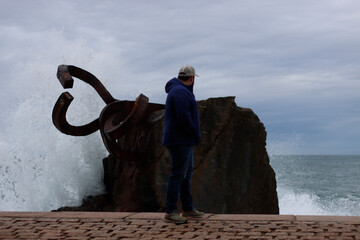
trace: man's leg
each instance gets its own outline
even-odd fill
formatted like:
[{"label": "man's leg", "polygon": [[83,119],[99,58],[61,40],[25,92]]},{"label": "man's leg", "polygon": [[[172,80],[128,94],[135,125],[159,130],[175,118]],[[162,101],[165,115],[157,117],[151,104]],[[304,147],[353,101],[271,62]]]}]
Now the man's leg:
[{"label": "man's leg", "polygon": [[187,171],[186,176],[181,185],[180,196],[182,204],[182,210],[183,208],[182,216],[188,218],[201,218],[204,216],[204,212],[201,212],[194,208],[191,193],[191,178],[193,174],[193,146],[191,146],[191,151],[189,151],[189,156],[188,167]]},{"label": "man's leg", "polygon": [[188,158],[190,154],[192,157],[192,146],[186,146],[180,145],[178,146],[169,146],[168,148],[170,155],[172,168],[167,187],[166,208],[166,213],[172,213],[177,211],[177,204],[179,196],[182,183],[187,176],[189,163],[192,158]]},{"label": "man's leg", "polygon": [[189,149],[186,163],[188,163],[187,166],[187,170],[185,179],[182,181],[180,189],[180,197],[183,211],[191,211],[194,209],[193,204],[193,202],[191,194],[191,180],[193,173],[193,146],[190,146]]}]

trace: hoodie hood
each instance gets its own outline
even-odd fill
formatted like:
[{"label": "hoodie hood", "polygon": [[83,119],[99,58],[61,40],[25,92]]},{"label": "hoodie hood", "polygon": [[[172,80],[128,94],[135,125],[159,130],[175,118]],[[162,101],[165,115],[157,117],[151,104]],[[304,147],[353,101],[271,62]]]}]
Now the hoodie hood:
[{"label": "hoodie hood", "polygon": [[174,78],[170,80],[169,80],[165,86],[165,92],[168,93],[169,93],[171,89],[177,86],[182,86],[186,88],[192,93],[193,93],[193,85],[188,85],[190,86],[183,84],[178,78]]}]

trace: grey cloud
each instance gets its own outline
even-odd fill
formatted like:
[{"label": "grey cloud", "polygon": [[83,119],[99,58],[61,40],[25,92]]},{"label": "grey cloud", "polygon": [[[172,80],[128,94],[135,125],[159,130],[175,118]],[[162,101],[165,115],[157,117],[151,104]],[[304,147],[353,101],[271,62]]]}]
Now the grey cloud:
[{"label": "grey cloud", "polygon": [[[14,71],[35,61],[47,63],[50,68],[62,63],[79,64],[104,80],[116,95],[132,99],[140,90],[160,103],[165,97],[163,86],[168,79],[176,75],[178,68],[184,64],[193,64],[201,75],[196,84],[197,97],[203,99],[208,97],[234,95],[239,105],[253,108],[266,125],[270,142],[282,134],[298,132],[307,143],[302,151],[309,153],[313,135],[318,140],[310,152],[320,152],[327,148],[318,139],[341,136],[344,131],[329,128],[321,128],[322,122],[327,122],[326,126],[336,126],[346,118],[357,119],[360,115],[356,109],[360,98],[359,69],[360,31],[358,27],[360,20],[358,1],[337,1],[333,0],[311,1],[289,1],[285,0],[267,1],[185,1],[181,3],[173,1],[36,1],[1,1],[0,6],[0,30],[2,34],[1,44],[0,69],[2,76],[17,78]],[[360,132],[355,121],[348,121],[348,126],[355,131],[338,141],[347,141],[352,146],[342,151],[343,143],[334,141],[329,148],[340,152],[358,152],[357,147],[351,143]],[[341,108],[342,116],[338,116],[333,107]],[[13,83],[13,90],[19,83]]]}]

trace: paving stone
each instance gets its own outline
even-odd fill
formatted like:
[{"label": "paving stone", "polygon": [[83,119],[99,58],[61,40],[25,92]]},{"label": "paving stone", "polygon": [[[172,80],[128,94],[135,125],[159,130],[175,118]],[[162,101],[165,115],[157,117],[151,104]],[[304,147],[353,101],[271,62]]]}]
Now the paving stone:
[{"label": "paving stone", "polygon": [[247,239],[252,239],[256,240],[254,239],[259,240],[269,240],[274,239],[272,237],[260,236],[251,236]]}]

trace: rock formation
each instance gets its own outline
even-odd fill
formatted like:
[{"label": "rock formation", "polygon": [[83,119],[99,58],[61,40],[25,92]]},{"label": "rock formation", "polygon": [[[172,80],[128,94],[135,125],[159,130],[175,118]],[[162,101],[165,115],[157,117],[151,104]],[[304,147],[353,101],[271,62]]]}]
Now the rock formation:
[{"label": "rock formation", "polygon": [[[213,98],[198,102],[202,134],[200,144],[194,149],[194,174],[192,180],[192,192],[194,203],[200,210],[211,213],[274,214],[279,213],[275,174],[269,163],[269,158],[266,151],[266,134],[265,127],[251,109],[237,107],[233,97],[225,97],[223,98]],[[81,207],[71,208],[62,208],[58,210],[129,211],[164,211],[166,186],[170,172],[170,160],[166,148],[161,145],[163,123],[162,110],[130,132],[119,141],[119,147],[131,155],[131,159],[139,159],[135,161],[129,161],[125,159],[115,159],[112,155],[103,160],[104,166],[104,180],[108,193],[98,197],[87,197]]]}]

